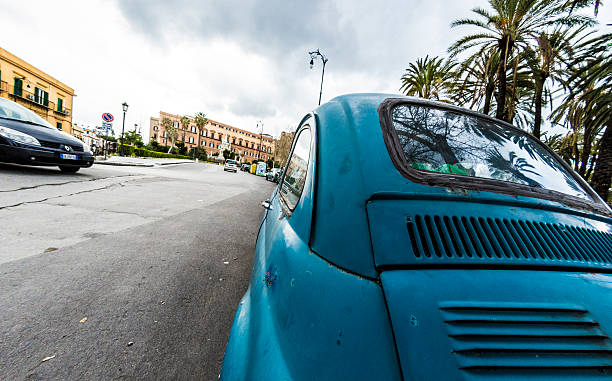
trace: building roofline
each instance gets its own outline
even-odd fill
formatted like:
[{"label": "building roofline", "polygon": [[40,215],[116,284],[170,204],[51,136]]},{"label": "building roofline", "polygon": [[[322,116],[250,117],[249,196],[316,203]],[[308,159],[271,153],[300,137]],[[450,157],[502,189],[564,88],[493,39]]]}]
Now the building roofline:
[{"label": "building roofline", "polygon": [[[210,123],[215,123],[224,127],[235,129],[239,131],[245,132],[258,136],[252,136],[258,138],[259,138],[260,134],[258,133],[247,130],[240,128],[221,122],[212,119],[208,119],[209,124]],[[160,110],[160,117],[153,117],[153,116],[150,118],[155,118],[161,121],[161,115],[162,113],[168,115],[173,116],[179,119],[184,115],[175,114],[163,111]],[[267,136],[264,134],[265,135],[261,135],[265,138],[272,139],[272,141],[276,140],[277,139],[272,136]],[[187,115],[189,118],[193,120],[194,118],[193,116]]]},{"label": "building roofline", "polygon": [[[31,64],[0,47],[0,53],[4,58],[7,61],[32,75],[40,78],[45,81],[49,82],[56,87],[68,93],[72,96],[76,96],[73,88],[72,88],[43,71],[37,67]],[[28,65],[36,70],[37,72],[32,71],[28,67]]]}]

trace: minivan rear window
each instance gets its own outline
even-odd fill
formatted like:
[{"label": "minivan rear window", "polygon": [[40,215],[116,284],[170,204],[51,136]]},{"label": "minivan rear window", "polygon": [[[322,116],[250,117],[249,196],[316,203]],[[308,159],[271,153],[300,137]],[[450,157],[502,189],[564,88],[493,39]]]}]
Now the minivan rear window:
[{"label": "minivan rear window", "polygon": [[408,167],[417,171],[497,180],[524,185],[534,189],[545,189],[559,192],[590,201],[591,197],[570,173],[550,152],[528,135],[486,119],[467,114],[420,104],[399,104],[392,109],[392,125],[395,130]]}]

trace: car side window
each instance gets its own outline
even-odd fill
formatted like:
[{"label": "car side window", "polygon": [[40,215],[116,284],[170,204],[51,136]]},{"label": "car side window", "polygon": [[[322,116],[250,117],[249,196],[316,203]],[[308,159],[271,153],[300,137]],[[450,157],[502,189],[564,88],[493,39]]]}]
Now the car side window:
[{"label": "car side window", "polygon": [[280,192],[281,196],[290,210],[293,211],[297,204],[303,191],[306,179],[308,165],[310,156],[311,136],[310,128],[305,128],[299,133],[291,156],[289,162],[284,179],[280,188]]}]

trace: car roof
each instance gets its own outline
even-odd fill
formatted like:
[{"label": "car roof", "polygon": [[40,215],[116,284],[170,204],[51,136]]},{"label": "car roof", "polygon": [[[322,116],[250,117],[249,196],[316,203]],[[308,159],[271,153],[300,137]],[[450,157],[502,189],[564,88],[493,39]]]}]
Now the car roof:
[{"label": "car roof", "polygon": [[[322,216],[313,225],[311,246],[317,253],[341,249],[342,253],[336,253],[334,258],[340,260],[339,266],[364,274],[373,269],[365,207],[368,201],[377,197],[391,197],[395,195],[420,195],[431,198],[449,197],[449,187],[427,185],[411,181],[404,177],[394,165],[384,140],[378,111],[381,104],[390,97],[428,105],[443,107],[488,118],[478,113],[442,103],[394,94],[367,93],[338,96],[314,110],[317,120],[317,175],[315,216]],[[468,191],[468,196],[513,202],[519,201],[536,205],[547,205],[558,208],[566,206],[558,202],[523,196],[514,196],[482,191]],[[330,231],[337,231],[337,226],[342,226],[348,234],[325,234]]]}]

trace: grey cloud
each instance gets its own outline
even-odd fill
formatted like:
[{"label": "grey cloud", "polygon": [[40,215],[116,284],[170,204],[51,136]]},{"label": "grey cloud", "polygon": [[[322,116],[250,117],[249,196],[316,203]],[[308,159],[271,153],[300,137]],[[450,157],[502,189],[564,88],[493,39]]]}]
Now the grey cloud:
[{"label": "grey cloud", "polygon": [[[173,39],[181,35],[186,38],[205,39],[220,37],[235,41],[248,50],[273,57],[280,62],[294,51],[305,51],[319,47],[323,50],[333,51],[338,50],[358,52],[358,48],[352,24],[344,22],[341,13],[334,3],[323,0],[297,1],[271,0],[233,0],[204,2],[195,0],[160,1],[140,0],[121,0],[119,4],[124,16],[135,28],[157,40],[169,43],[168,34]],[[337,63],[351,64],[355,59],[338,55],[336,59]]]},{"label": "grey cloud", "polygon": [[251,97],[240,97],[237,101],[233,102],[229,107],[229,111],[238,116],[247,117],[263,118],[274,117],[277,113],[276,109],[272,106],[271,102],[258,99]]}]

